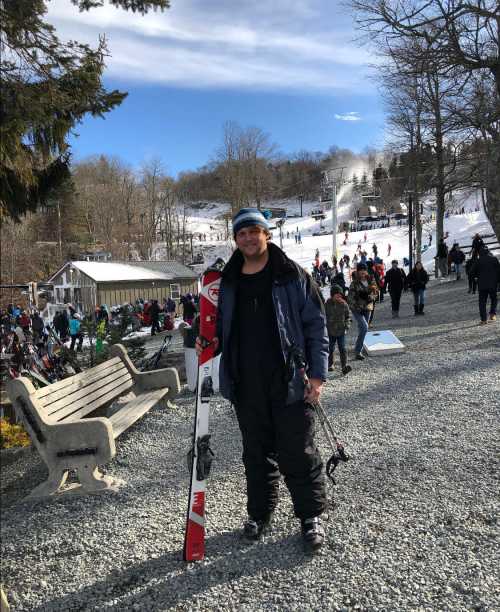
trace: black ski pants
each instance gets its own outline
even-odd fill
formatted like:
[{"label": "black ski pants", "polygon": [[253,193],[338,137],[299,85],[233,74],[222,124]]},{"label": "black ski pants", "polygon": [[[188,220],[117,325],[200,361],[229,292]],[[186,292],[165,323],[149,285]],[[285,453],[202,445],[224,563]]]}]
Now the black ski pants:
[{"label": "black ski pants", "polygon": [[314,426],[315,416],[314,409],[303,401],[285,405],[286,388],[284,384],[274,384],[265,380],[261,377],[255,377],[253,381],[238,385],[235,407],[243,442],[243,460],[247,483],[247,508],[249,516],[257,520],[263,519],[275,509],[278,502],[280,472],[284,477],[285,482],[290,492],[296,517],[303,519],[318,516],[326,509],[326,494],[322,460],[319,451],[314,442]]},{"label": "black ski pants", "polygon": [[477,289],[477,278],[470,274],[468,276],[468,280],[469,292],[476,293]]},{"label": "black ski pants", "polygon": [[151,333],[152,337],[156,333],[161,331],[158,317],[152,317],[151,322]]},{"label": "black ski pants", "polygon": [[495,287],[490,289],[479,289],[479,306],[480,316],[482,321],[487,321],[487,301],[489,296],[491,302],[490,306],[489,315],[496,315],[497,301],[497,292]]},{"label": "black ski pants", "polygon": [[401,296],[402,294],[402,290],[398,291],[392,291],[390,292],[392,311],[397,312],[399,312]]}]

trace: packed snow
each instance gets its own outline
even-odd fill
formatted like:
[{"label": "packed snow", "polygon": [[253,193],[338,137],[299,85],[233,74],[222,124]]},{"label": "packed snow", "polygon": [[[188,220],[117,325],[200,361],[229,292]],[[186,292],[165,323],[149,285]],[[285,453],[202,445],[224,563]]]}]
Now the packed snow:
[{"label": "packed snow", "polygon": [[[331,210],[325,210],[326,219],[319,221],[312,218],[311,211],[319,206],[317,202],[303,202],[303,217],[295,216],[300,214],[300,205],[295,201],[270,202],[269,207],[279,206],[287,209],[287,218],[283,228],[283,248],[287,255],[310,271],[318,248],[320,253],[320,261],[326,260],[331,263],[332,253],[332,235],[312,236],[316,232],[331,228]],[[218,257],[228,260],[235,246],[231,235],[228,240],[216,240],[217,235],[225,237],[227,223],[219,217],[228,212],[229,206],[223,203],[213,203],[208,210],[189,210],[187,220],[190,231],[194,233],[194,254],[203,253],[205,264],[199,266],[199,272]],[[345,232],[337,233],[337,258],[347,254],[352,259],[359,243],[371,258],[373,244],[377,244],[379,256],[387,266],[395,258],[403,265],[403,258],[408,256],[408,226],[404,225],[369,230],[365,231],[368,239],[364,241],[365,230],[349,233],[346,246],[344,244]],[[480,201],[478,193],[456,194],[451,213],[444,221],[444,232],[449,234],[446,242],[450,248],[455,241],[464,247],[471,244],[473,236],[477,233],[483,236],[493,234],[492,227],[483,210],[476,211]],[[433,270],[436,253],[436,236],[435,219],[424,222],[422,240],[424,246],[428,244],[429,234],[432,234],[432,244],[423,252],[422,263],[427,270]],[[337,220],[339,224],[354,218],[350,203],[345,203],[341,200],[338,207]],[[435,198],[430,196],[423,201],[424,217],[430,218]],[[280,245],[279,230],[276,228],[272,230],[274,243]],[[295,244],[294,232],[300,232],[303,244]],[[198,234],[206,234],[206,240],[198,241]],[[475,211],[456,214],[462,207],[467,211]],[[273,227],[277,219],[271,219],[270,223]],[[392,249],[388,255],[389,244]]]}]

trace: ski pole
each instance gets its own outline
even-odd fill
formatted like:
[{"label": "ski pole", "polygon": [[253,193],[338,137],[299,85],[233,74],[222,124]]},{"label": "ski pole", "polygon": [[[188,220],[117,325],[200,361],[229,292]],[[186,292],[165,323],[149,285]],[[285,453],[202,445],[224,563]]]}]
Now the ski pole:
[{"label": "ski pole", "polygon": [[[337,437],[330,421],[320,401],[318,400],[315,402],[310,402],[319,417],[320,423],[326,438],[332,450],[332,455],[328,460],[326,466],[326,474],[331,480],[333,484],[336,484],[333,474],[340,461],[347,462],[350,457],[346,452],[343,443]],[[295,364],[303,380],[306,390],[311,388],[310,382],[306,372],[306,363],[301,351],[293,346],[292,353]]]}]

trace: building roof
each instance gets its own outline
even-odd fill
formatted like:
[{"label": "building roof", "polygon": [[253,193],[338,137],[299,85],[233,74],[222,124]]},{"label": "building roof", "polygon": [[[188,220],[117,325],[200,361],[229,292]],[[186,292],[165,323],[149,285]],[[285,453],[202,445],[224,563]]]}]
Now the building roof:
[{"label": "building roof", "polygon": [[198,274],[188,267],[178,262],[169,260],[163,261],[133,261],[127,262],[127,264],[145,268],[152,271],[165,273],[171,275],[172,279],[177,278],[198,279]]},{"label": "building roof", "polygon": [[179,278],[184,278],[197,279],[198,275],[186,266],[174,261],[152,261],[116,262],[88,261],[70,261],[65,264],[54,274],[49,279],[49,283],[66,268],[70,266],[80,271],[95,281],[100,282],[134,281],[153,280],[173,281]]}]

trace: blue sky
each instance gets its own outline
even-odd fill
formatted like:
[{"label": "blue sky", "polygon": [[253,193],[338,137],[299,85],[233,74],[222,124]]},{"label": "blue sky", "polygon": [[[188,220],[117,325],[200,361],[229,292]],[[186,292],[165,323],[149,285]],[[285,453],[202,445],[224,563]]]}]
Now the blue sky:
[{"label": "blue sky", "polygon": [[80,14],[68,0],[57,0],[49,4],[49,20],[55,25],[60,36],[94,44],[100,34],[106,35],[111,56],[107,58],[106,86],[128,91],[129,95],[120,108],[106,115],[105,119],[87,119],[77,129],[79,136],[72,141],[76,159],[99,153],[114,154],[136,167],[152,157],[161,158],[167,171],[173,175],[183,170],[195,169],[209,161],[221,140],[223,124],[229,119],[245,126],[257,126],[267,132],[280,151],[286,154],[301,150],[324,151],[333,145],[359,150],[383,144],[383,114],[375,86],[370,80],[367,65],[372,59],[367,50],[357,46],[351,18],[336,0],[269,0],[265,3],[252,3],[242,0],[172,0],[172,8],[164,13],[155,12],[143,17],[107,6]]}]

